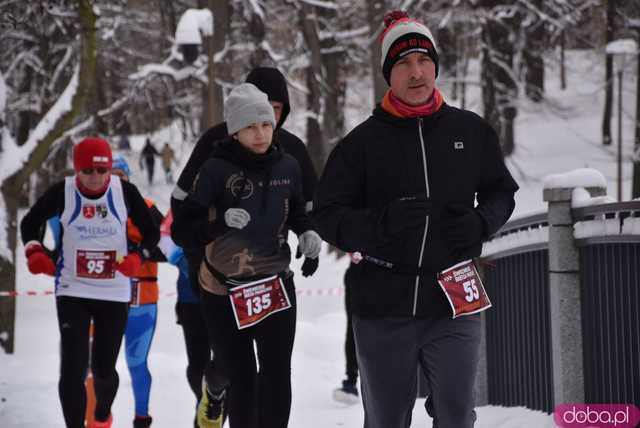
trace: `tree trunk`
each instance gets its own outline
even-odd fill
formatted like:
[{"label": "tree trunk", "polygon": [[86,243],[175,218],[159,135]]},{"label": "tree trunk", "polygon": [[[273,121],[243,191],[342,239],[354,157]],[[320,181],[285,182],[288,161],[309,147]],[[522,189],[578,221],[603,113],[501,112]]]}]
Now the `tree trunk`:
[{"label": "tree trunk", "polygon": [[[31,110],[31,102],[28,102],[26,106],[22,107],[24,109],[18,114],[19,120],[17,129],[16,142],[19,145],[23,145],[27,140],[35,118],[33,113]],[[19,91],[25,96],[31,98],[31,85],[33,77],[33,69],[29,66],[25,73],[24,80]]]},{"label": "tree trunk", "polygon": [[485,46],[483,50],[482,71],[484,115],[494,128],[498,134],[504,155],[508,156],[515,150],[514,131],[514,121],[517,114],[517,109],[515,103],[517,99],[517,88],[513,75],[513,64],[514,48],[509,36],[518,23],[511,19],[502,18],[499,22],[490,11],[502,2],[488,0],[483,3],[486,9],[487,16],[482,31],[482,35]]},{"label": "tree trunk", "polygon": [[[269,58],[269,54],[262,46],[265,38],[266,32],[265,26],[266,16],[264,21],[256,12],[252,12],[250,21],[248,25],[248,30],[253,42],[254,46],[253,52],[251,53],[250,60],[251,67],[254,68],[260,66],[264,66]],[[263,13],[267,14],[267,8],[263,8]]]},{"label": "tree trunk", "polygon": [[[637,66],[636,70],[636,86],[635,131],[634,148],[633,167],[632,198],[635,199],[640,197],[640,55],[636,55]],[[638,35],[637,40],[640,41],[640,25],[636,28]]]},{"label": "tree trunk", "polygon": [[321,85],[324,80],[324,76],[321,49],[318,33],[317,22],[317,17],[313,6],[303,3],[300,10],[300,17],[303,34],[305,41],[310,52],[310,62],[306,72],[306,78],[308,91],[307,98],[307,148],[315,169],[318,174],[322,171],[325,160],[325,137],[323,133],[323,126],[320,121],[323,116],[323,102],[322,89]]},{"label": "tree trunk", "polygon": [[[325,53],[322,55],[322,59],[326,73],[323,94],[324,101],[323,122],[325,138],[324,154],[330,153],[338,142],[344,135],[344,116],[346,92],[345,61],[345,53],[344,48],[340,47],[334,37],[326,37],[322,43],[322,47]],[[323,18],[328,22],[338,22],[339,18],[336,13],[335,9],[324,8],[322,14]],[[322,172],[326,159],[323,159],[318,174]]]},{"label": "tree trunk", "polygon": [[[22,189],[32,173],[41,166],[48,154],[51,145],[62,136],[64,132],[72,127],[76,119],[84,114],[87,103],[94,95],[93,83],[95,79],[96,65],[96,16],[89,0],[76,0],[78,8],[78,19],[80,26],[80,51],[78,83],[77,90],[71,101],[71,109],[60,117],[51,130],[37,145],[24,165],[18,172],[3,182],[0,188],[7,212],[7,247],[14,253],[12,261],[0,256],[0,291],[15,291],[15,250],[17,239],[17,208]],[[15,299],[7,298],[0,298],[0,344],[7,353],[13,353],[14,345],[15,319]]]},{"label": "tree trunk", "polygon": [[[613,60],[612,55],[605,54],[605,100],[602,125],[602,143],[605,145],[610,145],[612,141],[611,132],[612,102],[613,104]],[[614,0],[607,0],[606,19],[606,44],[614,40],[614,22],[615,4]]]},{"label": "tree trunk", "polygon": [[[545,37],[544,23],[535,20],[525,32],[526,39],[524,49],[522,53],[525,70],[525,92],[527,96],[531,101],[536,102],[542,101],[544,93],[544,61],[543,57]],[[534,0],[534,6],[540,10],[543,8],[542,0]]]},{"label": "tree trunk", "polygon": [[566,81],[566,63],[565,59],[566,37],[566,31],[562,30],[560,37],[560,74],[561,90],[565,90],[567,86]]},{"label": "tree trunk", "polygon": [[458,32],[455,23],[451,23],[451,29],[446,27],[438,29],[437,34],[435,35],[438,42],[438,46],[446,46],[446,49],[441,49],[439,57],[439,75],[442,75],[442,71],[446,70],[452,82],[452,87],[450,91],[452,101],[457,99],[457,83],[458,37]]},{"label": "tree trunk", "polygon": [[223,106],[224,98],[222,87],[216,83],[216,76],[223,76],[224,64],[214,62],[214,54],[224,49],[230,24],[230,7],[229,2],[222,0],[208,0],[208,7],[214,18],[214,28],[213,43],[211,43],[211,37],[204,37],[204,47],[207,51],[208,57],[208,76],[209,84],[203,90],[203,115],[200,127],[201,132],[218,123],[223,122]]},{"label": "tree trunk", "polygon": [[481,71],[482,92],[483,112],[484,117],[496,131],[501,127],[498,113],[496,105],[495,94],[496,90],[494,86],[494,82],[491,73],[491,63],[489,51],[489,47],[485,45],[482,50]]},{"label": "tree trunk", "polygon": [[367,14],[369,25],[370,44],[369,48],[370,54],[370,64],[372,75],[374,103],[380,102],[386,91],[388,86],[382,74],[381,57],[381,46],[378,40],[379,35],[384,27],[383,20],[384,13],[386,12],[386,5],[384,0],[369,0],[367,3]]}]

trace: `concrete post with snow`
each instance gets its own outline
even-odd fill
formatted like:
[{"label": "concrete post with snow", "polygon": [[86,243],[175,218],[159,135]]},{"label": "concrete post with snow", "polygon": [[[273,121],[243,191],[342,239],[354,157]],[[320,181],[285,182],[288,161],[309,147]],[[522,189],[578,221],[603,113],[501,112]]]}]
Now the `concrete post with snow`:
[{"label": "concrete post with snow", "polygon": [[554,392],[554,400],[556,404],[565,403],[584,403],[582,330],[579,265],[579,253],[575,244],[573,221],[571,212],[574,189],[585,189],[591,197],[606,195],[606,180],[599,171],[585,168],[566,173],[547,176],[544,181],[543,199],[548,203],[549,237],[549,290],[551,326],[551,340]]}]

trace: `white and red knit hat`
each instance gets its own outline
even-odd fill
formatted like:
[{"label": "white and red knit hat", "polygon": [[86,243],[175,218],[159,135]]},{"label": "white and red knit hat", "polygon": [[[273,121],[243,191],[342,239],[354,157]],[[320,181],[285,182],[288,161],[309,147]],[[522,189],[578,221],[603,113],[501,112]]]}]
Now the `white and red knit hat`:
[{"label": "white and red knit hat", "polygon": [[401,58],[413,52],[421,52],[426,54],[434,61],[436,77],[438,74],[438,56],[435,41],[429,29],[423,24],[411,18],[403,11],[394,11],[386,13],[384,17],[385,29],[380,37],[381,45],[381,62],[383,75],[388,84],[390,80],[391,70],[394,64]]},{"label": "white and red knit hat", "polygon": [[111,169],[112,165],[112,152],[109,143],[104,139],[97,137],[87,137],[74,146],[73,156],[74,168],[77,172],[78,170],[103,167],[106,168]]}]

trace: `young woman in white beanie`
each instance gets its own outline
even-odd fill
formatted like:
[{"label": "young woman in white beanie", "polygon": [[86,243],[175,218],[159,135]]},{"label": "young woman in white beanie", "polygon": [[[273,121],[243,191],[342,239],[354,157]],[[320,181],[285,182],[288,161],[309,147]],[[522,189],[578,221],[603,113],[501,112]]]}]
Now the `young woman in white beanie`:
[{"label": "young woman in white beanie", "polygon": [[[276,122],[273,110],[266,95],[251,84],[245,83],[233,89],[225,102],[225,118],[230,136],[217,144],[214,156],[203,165],[193,187],[172,227],[172,234],[177,244],[186,248],[206,245],[205,257],[199,269],[202,308],[214,357],[206,370],[197,419],[200,428],[221,428],[224,418],[223,400],[231,387],[235,393],[246,390],[246,412],[234,412],[230,414],[231,427],[287,427],[291,402],[290,362],[295,332],[296,302],[293,274],[289,268],[291,256],[286,240],[289,228],[298,235],[300,248],[305,257],[316,258],[320,250],[321,240],[312,229],[302,194],[300,167],[295,159],[281,150],[272,138]],[[248,378],[241,375],[254,357],[254,340],[256,345],[259,365],[257,392],[254,385],[243,385],[233,380]]]}]

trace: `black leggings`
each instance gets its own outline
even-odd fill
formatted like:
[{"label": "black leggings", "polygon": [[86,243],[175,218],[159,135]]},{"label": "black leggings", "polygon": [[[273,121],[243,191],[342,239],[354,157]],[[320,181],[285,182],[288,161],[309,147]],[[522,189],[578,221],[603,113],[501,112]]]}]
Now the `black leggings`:
[{"label": "black leggings", "polygon": [[[213,352],[213,359],[208,365],[205,371],[206,382],[211,391],[226,388],[229,394],[227,402],[230,426],[244,428],[287,428],[291,406],[291,361],[296,325],[296,299],[293,278],[289,278],[283,281],[293,307],[272,315],[255,325],[242,330],[237,328],[228,296],[220,296],[202,291],[202,308],[208,332],[210,345]],[[255,340],[260,370],[256,377],[256,367],[254,345]]]},{"label": "black leggings", "polygon": [[153,157],[149,157],[145,158],[145,163],[149,185],[152,185],[153,181],[155,165],[155,158],[152,156]]},{"label": "black leggings", "polygon": [[350,302],[351,289],[355,280],[354,264],[350,264],[344,275],[345,297],[345,307],[347,318],[347,323],[345,341],[346,372],[347,380],[355,385],[358,375],[358,366],[353,332],[352,323],[352,312]]},{"label": "black leggings", "polygon": [[186,303],[178,302],[176,305],[176,313],[178,321],[183,330],[187,356],[187,368],[186,372],[188,383],[196,398],[197,402],[200,400],[202,391],[202,380],[205,368],[210,359],[211,355],[206,329],[199,303]]},{"label": "black leggings", "polygon": [[[59,383],[59,394],[67,428],[80,428],[84,426],[86,403],[86,393],[84,384],[90,356],[96,399],[95,419],[100,420],[107,420],[118,388],[119,380],[115,367],[128,317],[128,303],[107,301],[63,296],[56,299],[56,303],[61,341],[61,363]],[[91,318],[94,323],[94,330],[92,346],[89,355],[89,333]]]}]

